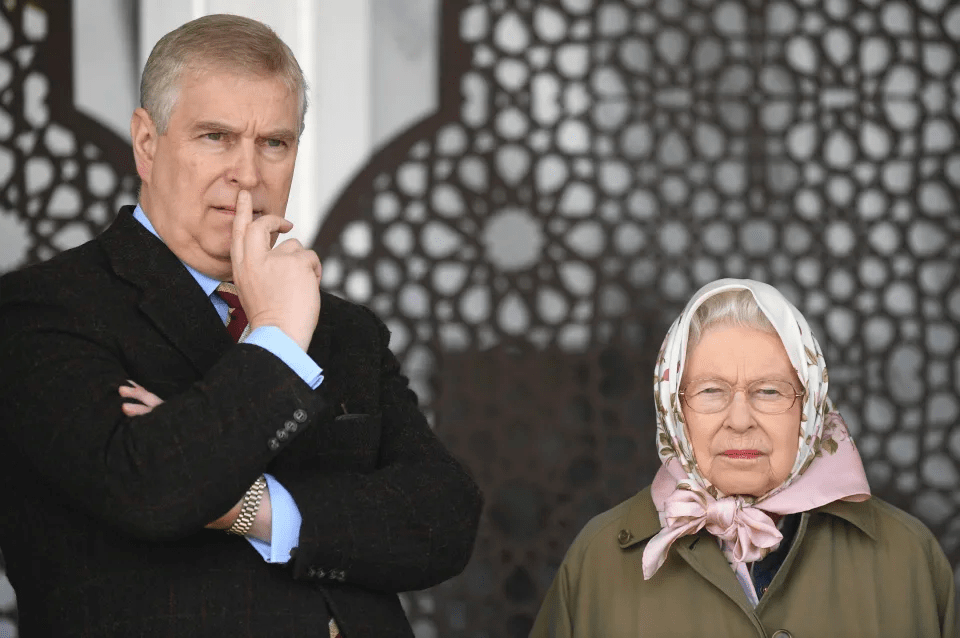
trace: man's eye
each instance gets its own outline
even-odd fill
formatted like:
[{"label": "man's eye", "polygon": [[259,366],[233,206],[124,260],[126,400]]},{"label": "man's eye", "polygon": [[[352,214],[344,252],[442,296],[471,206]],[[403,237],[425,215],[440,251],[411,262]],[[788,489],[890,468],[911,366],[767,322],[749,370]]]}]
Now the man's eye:
[{"label": "man's eye", "polygon": [[206,138],[211,141],[220,141],[224,138],[224,133],[220,132],[213,132],[205,134]]},{"label": "man's eye", "polygon": [[286,146],[286,144],[283,140],[273,139],[268,139],[266,142],[267,146],[273,148],[281,148]]}]

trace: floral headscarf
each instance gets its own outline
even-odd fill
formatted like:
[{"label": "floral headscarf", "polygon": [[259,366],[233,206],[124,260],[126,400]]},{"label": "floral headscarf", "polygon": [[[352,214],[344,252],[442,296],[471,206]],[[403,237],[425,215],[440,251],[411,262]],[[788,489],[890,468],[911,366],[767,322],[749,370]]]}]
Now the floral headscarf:
[{"label": "floral headscarf", "polygon": [[[643,564],[645,578],[650,578],[662,564],[673,540],[704,527],[718,537],[732,567],[741,575],[743,564],[757,560],[778,546],[782,537],[767,513],[786,514],[809,510],[837,500],[865,500],[870,494],[861,459],[843,421],[827,397],[828,375],[822,352],[804,317],[779,291],[765,283],[749,280],[723,279],[708,284],[695,294],[668,332],[659,354],[654,381],[659,455],[663,464],[654,480],[652,495],[664,527],[645,548]],[[759,497],[724,495],[700,473],[684,424],[679,395],[684,368],[690,324],[697,308],[708,298],[724,291],[749,290],[780,338],[804,389],[797,457],[787,478],[781,485]]]}]

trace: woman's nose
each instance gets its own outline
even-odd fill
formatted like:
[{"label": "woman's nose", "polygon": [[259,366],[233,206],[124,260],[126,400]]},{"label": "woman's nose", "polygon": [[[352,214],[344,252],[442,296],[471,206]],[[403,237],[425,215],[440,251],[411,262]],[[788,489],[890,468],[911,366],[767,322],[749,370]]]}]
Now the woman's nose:
[{"label": "woman's nose", "polygon": [[745,391],[737,390],[734,393],[729,406],[726,420],[726,424],[733,429],[747,429],[753,425],[754,420],[753,409],[749,402]]}]

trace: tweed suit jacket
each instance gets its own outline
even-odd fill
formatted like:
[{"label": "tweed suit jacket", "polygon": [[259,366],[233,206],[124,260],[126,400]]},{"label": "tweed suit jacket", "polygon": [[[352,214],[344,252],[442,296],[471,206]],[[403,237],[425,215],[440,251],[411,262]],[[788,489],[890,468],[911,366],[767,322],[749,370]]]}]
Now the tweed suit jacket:
[{"label": "tweed suit jacket", "polygon": [[[315,392],[270,352],[253,345],[233,343],[207,297],[172,252],[133,218],[128,206],[100,237],[39,265],[0,278],[0,480],[5,487],[0,518],[0,544],[18,600],[21,637],[325,636],[331,611],[346,638],[413,636],[396,592],[428,588],[459,573],[470,558],[483,499],[471,476],[434,437],[388,345],[389,331],[369,310],[323,292],[320,320],[307,353],[324,369],[324,381]],[[299,543],[288,565],[267,564],[246,540],[202,527],[231,508],[260,473],[269,472],[293,495],[303,517]],[[136,381],[166,401],[144,417],[124,417],[117,389],[127,378]]]}]

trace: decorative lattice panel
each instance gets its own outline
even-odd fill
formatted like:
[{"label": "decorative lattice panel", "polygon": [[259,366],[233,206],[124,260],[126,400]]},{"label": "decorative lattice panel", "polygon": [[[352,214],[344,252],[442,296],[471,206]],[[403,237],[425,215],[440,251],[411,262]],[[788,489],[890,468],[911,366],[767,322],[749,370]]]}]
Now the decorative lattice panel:
[{"label": "decorative lattice panel", "polygon": [[[75,111],[73,103],[71,2],[55,2],[55,10],[47,12],[43,3],[6,0],[0,4],[0,246],[0,272],[42,260],[93,237],[112,220],[119,206],[136,202],[136,177],[129,145],[95,121]],[[15,593],[0,569],[0,635],[16,636]]]},{"label": "decorative lattice panel", "polygon": [[317,239],[326,287],[369,305],[388,321],[399,351],[439,435],[473,468],[489,499],[476,554],[465,575],[433,590],[405,597],[419,636],[523,636],[567,546],[586,519],[642,488],[655,472],[654,415],[649,398],[653,359],[667,326],[698,286],[722,276],[759,278],[778,287],[804,311],[822,342],[831,372],[831,394],[853,428],[875,492],[920,517],[936,532],[955,567],[960,561],[960,358],[957,347],[960,316],[960,150],[960,4],[945,1],[713,0],[490,0],[444,3],[440,111],[384,147],[339,200]]},{"label": "decorative lattice panel", "polygon": [[92,238],[111,221],[120,205],[136,203],[137,178],[129,145],[97,122],[77,112],[73,103],[71,2],[56,3],[57,9],[47,13],[39,3],[0,2],[0,231],[5,249],[0,258],[0,272],[42,260]]}]

